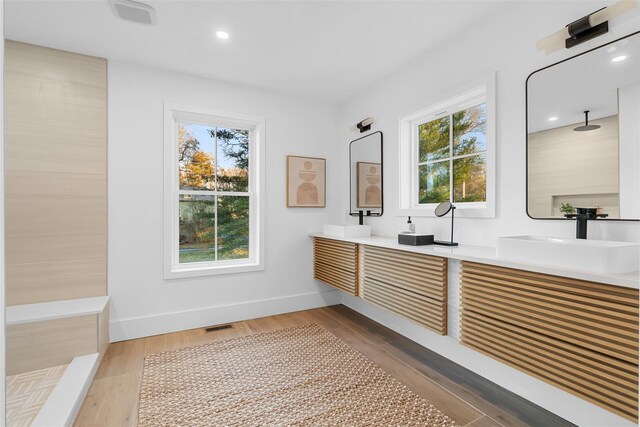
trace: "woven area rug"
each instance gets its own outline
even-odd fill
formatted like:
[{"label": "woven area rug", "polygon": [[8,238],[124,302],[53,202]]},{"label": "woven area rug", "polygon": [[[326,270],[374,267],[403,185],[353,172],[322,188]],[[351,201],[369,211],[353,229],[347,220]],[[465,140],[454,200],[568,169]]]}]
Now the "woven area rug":
[{"label": "woven area rug", "polygon": [[308,325],[149,355],[145,358],[139,408],[139,426],[288,426],[292,425],[329,426],[455,426],[454,422],[427,401],[410,390],[373,363],[318,325]]}]

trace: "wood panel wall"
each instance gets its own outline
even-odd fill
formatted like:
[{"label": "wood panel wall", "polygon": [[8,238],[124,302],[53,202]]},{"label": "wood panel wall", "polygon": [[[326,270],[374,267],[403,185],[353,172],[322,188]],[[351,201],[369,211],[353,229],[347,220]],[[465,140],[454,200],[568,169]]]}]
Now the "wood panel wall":
[{"label": "wood panel wall", "polygon": [[461,342],[466,345],[520,370],[635,422],[638,420],[638,345],[639,331],[638,290],[555,276],[463,261],[462,268]]},{"label": "wood panel wall", "polygon": [[357,244],[336,240],[316,237],[314,240],[314,278],[322,281],[338,289],[353,295],[358,295],[358,248]]},{"label": "wood panel wall", "polygon": [[571,130],[582,123],[528,134],[528,213],[535,217],[563,217],[558,208],[561,203],[573,202],[575,206],[592,206],[599,205],[610,218],[620,218],[619,179],[618,115],[589,121],[590,124],[600,124],[602,128],[588,132],[575,132]]},{"label": "wood panel wall", "polygon": [[429,329],[442,335],[447,335],[447,292],[448,278],[447,259],[433,256],[366,245],[362,245],[363,256],[361,297],[366,300],[403,316]]},{"label": "wood panel wall", "polygon": [[6,254],[6,305],[16,305],[106,295],[107,215],[107,60],[7,40],[5,47],[5,92]]},{"label": "wood panel wall", "polygon": [[98,352],[98,315],[90,315],[35,322],[7,326],[7,343],[6,366],[7,375],[13,375],[70,363],[74,357]]}]

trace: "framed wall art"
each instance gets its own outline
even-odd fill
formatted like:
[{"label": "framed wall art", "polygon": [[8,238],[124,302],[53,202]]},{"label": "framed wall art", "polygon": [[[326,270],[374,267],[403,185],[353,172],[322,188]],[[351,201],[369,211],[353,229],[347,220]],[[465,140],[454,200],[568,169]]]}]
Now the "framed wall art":
[{"label": "framed wall art", "polygon": [[297,207],[324,208],[326,205],[326,159],[321,158],[292,156],[287,156],[287,176],[286,189],[287,207]]}]

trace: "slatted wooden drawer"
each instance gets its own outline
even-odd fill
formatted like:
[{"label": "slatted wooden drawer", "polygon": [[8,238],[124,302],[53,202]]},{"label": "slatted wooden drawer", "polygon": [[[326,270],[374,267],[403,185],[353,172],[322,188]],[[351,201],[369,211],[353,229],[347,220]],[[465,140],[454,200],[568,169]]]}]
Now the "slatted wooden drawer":
[{"label": "slatted wooden drawer", "polygon": [[462,262],[461,280],[462,284],[461,339],[462,343],[536,377],[634,421],[638,416],[638,290],[555,276],[469,262]]},{"label": "slatted wooden drawer", "polygon": [[357,244],[330,239],[320,238],[316,237],[314,240],[314,278],[322,281],[341,290],[349,293],[353,295],[357,295],[357,271],[358,249]]},{"label": "slatted wooden drawer", "polygon": [[361,287],[361,297],[366,300],[408,318],[425,327],[443,335],[447,334],[447,259],[443,258],[403,251],[363,245]]}]

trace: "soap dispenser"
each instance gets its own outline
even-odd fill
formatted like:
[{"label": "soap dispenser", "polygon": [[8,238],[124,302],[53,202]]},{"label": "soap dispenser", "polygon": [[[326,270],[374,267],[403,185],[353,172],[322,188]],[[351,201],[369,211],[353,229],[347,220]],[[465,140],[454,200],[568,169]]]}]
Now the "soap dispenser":
[{"label": "soap dispenser", "polygon": [[399,232],[398,237],[398,243],[400,244],[418,246],[425,245],[429,245],[433,244],[434,240],[434,235],[418,234],[416,232],[415,225],[411,222],[411,217],[409,216],[407,221],[408,227],[408,231],[403,231]]},{"label": "soap dispenser", "polygon": [[415,224],[412,223],[411,218],[409,215],[407,223],[408,224],[408,228],[411,233],[415,233]]}]

